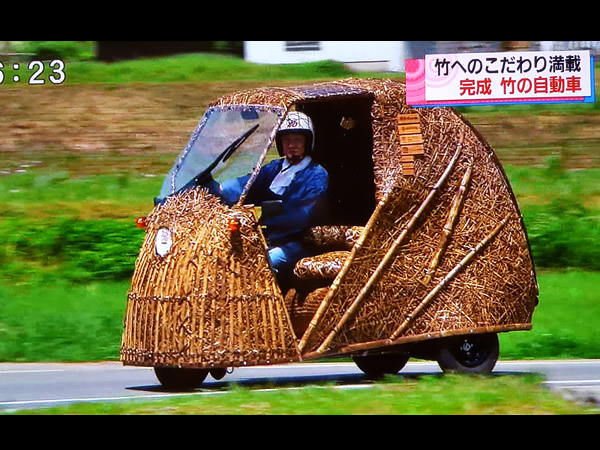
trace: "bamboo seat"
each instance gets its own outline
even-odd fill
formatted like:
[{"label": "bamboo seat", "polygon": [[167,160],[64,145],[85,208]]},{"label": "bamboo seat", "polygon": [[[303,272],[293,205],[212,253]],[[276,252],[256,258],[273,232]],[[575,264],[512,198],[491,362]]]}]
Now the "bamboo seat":
[{"label": "bamboo seat", "polygon": [[364,230],[364,226],[332,225],[325,225],[323,226],[316,226],[309,229],[304,236],[304,242],[308,244],[315,249],[319,251],[350,250],[354,245]]},{"label": "bamboo seat", "polygon": [[361,226],[335,225],[314,226],[306,232],[304,236],[304,241],[318,254],[308,257],[302,259],[296,263],[293,273],[296,280],[301,282],[312,281],[317,283],[322,282],[326,284],[330,284],[340,271],[344,263],[350,254],[350,250],[354,245],[365,228]]},{"label": "bamboo seat", "polygon": [[300,280],[328,280],[332,281],[340,271],[343,265],[350,253],[349,251],[333,251],[314,256],[304,258],[297,262],[293,272],[295,277]]}]

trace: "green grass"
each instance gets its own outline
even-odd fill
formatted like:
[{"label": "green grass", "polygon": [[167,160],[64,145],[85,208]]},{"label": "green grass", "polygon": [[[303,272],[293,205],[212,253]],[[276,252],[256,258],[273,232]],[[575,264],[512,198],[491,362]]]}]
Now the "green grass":
[{"label": "green grass", "polygon": [[540,288],[540,302],[534,313],[531,331],[523,332],[503,333],[499,335],[502,359],[528,359],[545,358],[549,359],[572,358],[600,358],[600,349],[597,344],[600,340],[600,327],[598,321],[600,317],[600,303],[598,293],[600,282],[600,273],[595,272],[574,271],[543,271],[537,275]]},{"label": "green grass", "polygon": [[594,213],[600,215],[600,169],[596,168],[577,170],[566,170],[560,166],[560,161],[556,158],[547,158],[546,167],[533,167],[509,165],[504,167],[521,209],[526,209],[533,206],[548,205],[559,199],[565,199],[575,204],[580,204]]},{"label": "green grass", "polygon": [[137,173],[94,174],[73,176],[67,171],[41,168],[30,170],[26,173],[19,173],[8,176],[0,177],[0,196],[3,200],[0,206],[0,213],[5,217],[17,217],[31,219],[46,219],[60,216],[71,217],[78,216],[92,218],[129,218],[149,212],[153,206],[153,199],[160,190],[164,177],[145,177]]},{"label": "green grass", "polygon": [[17,287],[0,286],[0,361],[84,361],[117,359],[120,343],[128,282],[112,282],[77,284],[69,283],[49,277],[36,283]]},{"label": "green grass", "polygon": [[487,376],[446,375],[442,376],[404,377],[390,377],[374,386],[361,389],[340,389],[330,386],[310,386],[296,389],[260,390],[233,387],[230,391],[212,395],[181,396],[165,400],[77,404],[45,409],[20,411],[21,414],[45,414],[49,415],[66,414],[151,415],[405,415],[459,415],[588,414],[599,413],[597,408],[587,407],[569,402],[540,386],[541,378],[533,376]]},{"label": "green grass", "polygon": [[160,189],[161,179],[124,174],[93,175],[74,178],[69,177],[67,172],[40,170],[0,178],[0,195],[4,200],[0,206],[0,232],[8,239],[0,249],[0,278],[8,282],[25,282],[47,277],[55,277],[60,280],[87,281],[95,279],[120,280],[130,278],[143,236],[143,231],[134,226],[135,218],[148,213],[152,208],[152,200],[156,192]]}]

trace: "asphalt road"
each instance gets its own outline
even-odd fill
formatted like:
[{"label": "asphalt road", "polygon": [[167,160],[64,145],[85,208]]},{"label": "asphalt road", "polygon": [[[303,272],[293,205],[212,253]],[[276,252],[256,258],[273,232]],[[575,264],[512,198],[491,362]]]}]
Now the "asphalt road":
[{"label": "asphalt road", "polygon": [[[372,384],[353,363],[306,363],[271,366],[237,368],[220,381],[216,381],[209,375],[201,388],[191,392],[175,392],[165,390],[158,382],[151,368],[124,366],[118,362],[103,362],[99,363],[0,363],[0,409],[11,410],[46,407],[78,402],[113,401],[133,399],[150,399],[181,395],[221,395],[232,382],[252,388],[261,388],[264,383],[281,387],[300,387],[311,383],[329,381],[342,388],[367,388]],[[551,389],[556,389],[569,398],[600,406],[600,360],[570,360],[566,361],[549,361],[499,362],[493,372],[498,375],[532,373],[541,374],[546,378],[544,385]],[[436,362],[409,362],[399,376],[441,373]]]}]

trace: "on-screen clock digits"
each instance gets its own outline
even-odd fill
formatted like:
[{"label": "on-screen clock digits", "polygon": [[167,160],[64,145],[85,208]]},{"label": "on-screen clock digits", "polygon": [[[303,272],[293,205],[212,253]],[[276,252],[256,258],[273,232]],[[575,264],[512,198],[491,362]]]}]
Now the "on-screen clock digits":
[{"label": "on-screen clock digits", "polygon": [[[42,85],[46,84],[46,74],[48,81],[52,84],[62,84],[66,79],[66,68],[65,64],[62,60],[56,59],[50,62],[37,60],[30,61],[26,66],[16,63],[12,63],[12,76],[9,76],[8,80],[12,80],[15,84],[26,79],[29,85]],[[0,85],[5,82],[5,74],[3,70],[5,67],[4,63],[0,62]],[[28,70],[33,72],[24,77],[20,74],[27,67]]]}]

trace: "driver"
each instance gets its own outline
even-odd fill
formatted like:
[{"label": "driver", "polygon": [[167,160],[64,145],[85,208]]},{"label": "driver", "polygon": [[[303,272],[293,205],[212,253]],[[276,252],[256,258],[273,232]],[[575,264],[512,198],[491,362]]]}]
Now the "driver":
[{"label": "driver", "polygon": [[[311,158],[311,154],[314,148],[314,134],[312,121],[305,113],[293,111],[288,113],[276,134],[276,142],[278,153],[282,158],[273,161],[263,167],[248,192],[245,202],[249,204],[261,205],[264,200],[282,200],[283,210],[281,214],[269,218],[264,221],[270,261],[284,293],[295,263],[310,254],[301,239],[303,232],[320,221],[326,213],[326,193],[328,186],[328,172]],[[245,176],[223,182],[219,187],[219,194],[227,204],[232,205],[237,202],[250,176]]]}]

